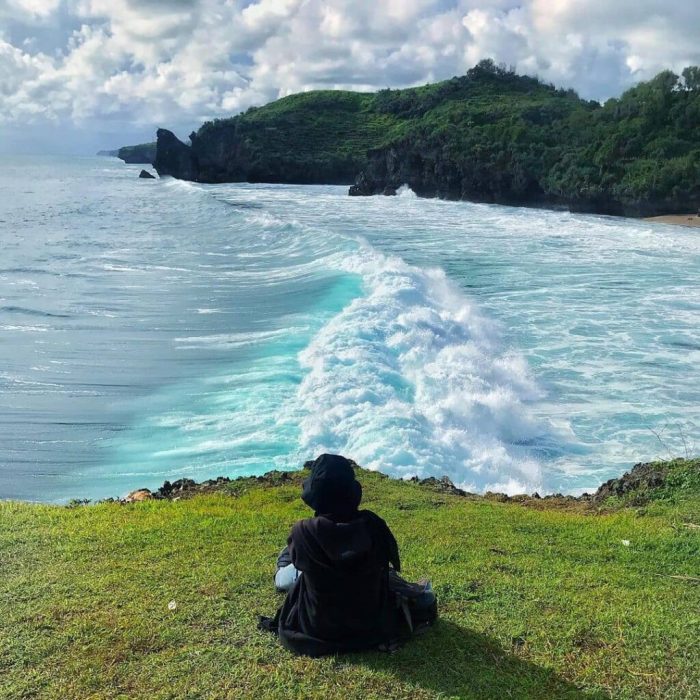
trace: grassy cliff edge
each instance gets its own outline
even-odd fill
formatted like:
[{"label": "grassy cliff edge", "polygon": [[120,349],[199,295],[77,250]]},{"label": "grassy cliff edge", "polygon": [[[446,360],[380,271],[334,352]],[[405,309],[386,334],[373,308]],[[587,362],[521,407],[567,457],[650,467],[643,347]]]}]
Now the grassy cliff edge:
[{"label": "grassy cliff edge", "polygon": [[166,488],[166,497],[138,503],[109,502],[83,507],[62,507],[8,502],[0,503],[0,698],[81,698],[426,698],[449,697],[478,698],[697,698],[700,691],[700,459],[640,465],[586,499],[462,495],[440,480],[412,484],[361,469],[365,506],[383,515],[398,537],[407,577],[430,576],[440,601],[441,620],[436,628],[393,655],[368,654],[313,660],[290,656],[271,637],[256,630],[257,614],[271,614],[281,600],[272,587],[273,563],[293,521],[309,514],[297,495],[304,472]]}]

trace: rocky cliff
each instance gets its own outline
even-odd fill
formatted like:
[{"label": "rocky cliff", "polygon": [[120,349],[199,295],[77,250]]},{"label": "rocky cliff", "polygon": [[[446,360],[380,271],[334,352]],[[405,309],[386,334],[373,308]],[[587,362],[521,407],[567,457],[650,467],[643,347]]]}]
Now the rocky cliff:
[{"label": "rocky cliff", "polygon": [[203,182],[257,182],[315,184],[351,184],[365,163],[367,150],[381,144],[389,126],[395,121],[390,116],[377,114],[373,107],[374,95],[340,91],[314,91],[284,98],[260,108],[253,108],[233,118],[208,122],[190,136],[191,145],[186,145],[165,129],[158,130],[156,166],[159,174]]},{"label": "rocky cliff", "polygon": [[610,175],[604,176],[607,183],[601,186],[577,186],[573,180],[567,188],[550,188],[547,180],[523,171],[516,159],[501,161],[495,168],[479,161],[478,157],[460,159],[446,158],[443,149],[405,142],[371,152],[364,167],[349,190],[350,196],[394,195],[401,186],[408,185],[418,196],[425,197],[520,206],[562,209],[574,212],[633,217],[653,217],[662,213],[683,215],[700,210],[700,158],[697,167],[698,175],[693,175],[684,186],[680,177],[666,191],[650,190],[640,192],[626,191]]},{"label": "rocky cliff", "polygon": [[365,162],[364,158],[350,159],[343,161],[326,160],[324,156],[307,158],[298,153],[265,152],[258,142],[247,137],[236,125],[208,129],[202,134],[194,133],[190,135],[190,145],[183,143],[171,132],[165,129],[157,129],[157,152],[154,165],[160,175],[168,175],[181,179],[206,183],[237,182],[254,182],[312,184],[351,184],[359,169]]},{"label": "rocky cliff", "polygon": [[190,146],[183,143],[170,131],[163,129],[157,129],[157,149],[153,165],[160,176],[167,175],[190,181],[198,181],[198,169]]},{"label": "rocky cliff", "polygon": [[689,213],[700,208],[700,69],[688,67],[681,76],[666,71],[603,105],[582,99],[571,90],[563,90],[483,61],[460,77],[418,88],[362,93],[320,90],[288,97],[229,119],[209,122],[190,136],[191,146],[181,142],[170,132],[159,129],[156,164],[159,174],[203,182],[260,182],[314,184],[351,184],[351,195],[390,194],[406,183],[419,195],[515,205],[561,207],[577,211],[633,216]]},{"label": "rocky cliff", "polygon": [[156,142],[122,147],[117,152],[117,156],[126,163],[133,164],[152,164],[156,156]]}]

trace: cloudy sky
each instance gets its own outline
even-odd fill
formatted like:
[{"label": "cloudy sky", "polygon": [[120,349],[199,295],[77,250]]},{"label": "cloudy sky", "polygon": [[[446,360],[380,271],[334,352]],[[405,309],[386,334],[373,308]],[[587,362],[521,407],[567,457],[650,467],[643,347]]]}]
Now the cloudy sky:
[{"label": "cloudy sky", "polygon": [[156,125],[168,126],[184,136],[206,119],[231,114],[286,94],[318,87],[368,89],[414,85],[458,75],[486,56],[577,91],[586,98],[605,99],[667,67],[678,71],[687,64],[700,64],[700,0],[302,0],[0,0],[0,152],[88,152],[151,139]]}]

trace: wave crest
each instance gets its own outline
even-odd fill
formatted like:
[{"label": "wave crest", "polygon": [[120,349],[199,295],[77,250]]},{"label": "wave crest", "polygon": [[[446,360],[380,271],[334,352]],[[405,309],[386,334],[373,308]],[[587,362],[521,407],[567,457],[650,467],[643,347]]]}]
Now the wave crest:
[{"label": "wave crest", "polygon": [[368,293],[352,302],[317,334],[298,359],[307,372],[294,401],[303,414],[300,419],[302,447],[307,454],[340,451],[367,467],[404,477],[447,474],[454,482],[469,490],[498,490],[510,493],[542,489],[542,469],[527,447],[551,431],[551,426],[534,418],[527,404],[542,397],[522,357],[503,348],[497,325],[484,317],[441,270],[420,270],[396,258],[388,258],[368,246],[344,262],[345,271],[362,275]]}]

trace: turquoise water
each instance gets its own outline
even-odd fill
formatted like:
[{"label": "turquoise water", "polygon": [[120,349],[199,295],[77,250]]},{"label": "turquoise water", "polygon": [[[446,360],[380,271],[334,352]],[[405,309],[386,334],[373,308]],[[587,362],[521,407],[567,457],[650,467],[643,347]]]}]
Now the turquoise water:
[{"label": "turquoise water", "polygon": [[204,186],[170,180],[138,181],[138,169],[112,159],[6,158],[0,177],[0,442],[0,497],[60,501],[75,497],[101,498],[185,476],[198,479],[292,469],[322,451],[340,451],[366,466],[400,476],[444,474],[470,490],[574,492],[592,488],[641,460],[700,452],[700,236],[696,230],[612,218],[419,199],[407,191],[394,198],[349,198],[345,188],[249,185]]}]

